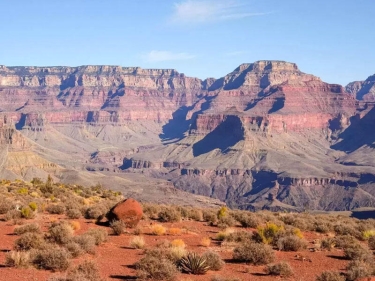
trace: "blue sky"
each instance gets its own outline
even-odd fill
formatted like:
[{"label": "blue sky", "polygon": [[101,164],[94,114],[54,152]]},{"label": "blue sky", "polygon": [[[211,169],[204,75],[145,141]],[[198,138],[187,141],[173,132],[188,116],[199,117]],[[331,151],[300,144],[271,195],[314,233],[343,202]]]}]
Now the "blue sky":
[{"label": "blue sky", "polygon": [[37,66],[62,65],[73,66],[91,64],[104,64],[128,66],[139,66],[145,68],[173,68],[188,75],[202,78],[213,77],[218,78],[230,72],[240,64],[260,60],[284,60],[297,63],[302,71],[321,77],[325,82],[345,84],[354,80],[362,80],[375,73],[375,1],[370,0],[237,0],[13,0],[0,0],[1,21],[0,30],[0,65],[33,65]]}]

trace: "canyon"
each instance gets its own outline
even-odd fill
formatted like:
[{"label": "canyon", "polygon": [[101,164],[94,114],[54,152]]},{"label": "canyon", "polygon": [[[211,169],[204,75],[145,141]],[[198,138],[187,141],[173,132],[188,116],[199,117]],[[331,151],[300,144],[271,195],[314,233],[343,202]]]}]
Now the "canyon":
[{"label": "canyon", "polygon": [[209,78],[205,80],[186,76],[172,69],[142,69],[138,67],[103,66],[57,67],[14,67],[0,66],[0,178],[31,180],[35,177],[46,178],[50,174],[55,181],[85,185],[101,184],[108,188],[122,191],[124,195],[145,201],[211,206],[225,203],[231,207],[252,210],[262,209],[300,211],[308,209],[329,211],[350,210],[361,207],[375,207],[375,135],[373,128],[375,121],[375,74],[364,81],[353,82],[345,86],[326,83],[314,75],[303,73],[296,64],[282,61],[259,61],[249,64],[243,64],[227,75],[219,79]]}]

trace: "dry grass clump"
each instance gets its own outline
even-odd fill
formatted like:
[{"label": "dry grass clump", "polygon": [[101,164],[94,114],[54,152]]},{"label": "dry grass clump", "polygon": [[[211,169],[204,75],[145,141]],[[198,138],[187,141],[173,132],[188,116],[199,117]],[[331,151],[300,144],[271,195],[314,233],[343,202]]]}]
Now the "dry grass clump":
[{"label": "dry grass clump", "polygon": [[14,229],[14,233],[17,235],[21,235],[28,232],[37,233],[41,233],[41,230],[39,224],[35,223],[31,223],[33,224],[28,224],[21,226],[18,227]]},{"label": "dry grass clump", "polygon": [[116,235],[120,235],[124,233],[125,233],[126,226],[124,222],[120,220],[115,220],[110,223],[110,227],[111,227],[114,234]]},{"label": "dry grass clump", "polygon": [[30,264],[30,252],[20,251],[11,251],[6,254],[5,261],[5,265],[10,267],[23,268],[27,268]]},{"label": "dry grass clump", "polygon": [[173,247],[178,247],[185,248],[186,246],[185,242],[181,239],[176,239],[170,242],[172,248]]},{"label": "dry grass clump", "polygon": [[211,243],[211,239],[208,237],[203,237],[200,242],[200,245],[204,247],[209,247]]},{"label": "dry grass clump", "polygon": [[156,224],[151,226],[151,233],[154,235],[160,236],[165,234],[166,232],[166,228],[163,226],[159,224]]},{"label": "dry grass clump", "polygon": [[77,231],[81,229],[81,225],[80,225],[79,221],[71,221],[69,222],[74,231]]},{"label": "dry grass clump", "polygon": [[289,236],[282,237],[278,239],[277,244],[278,249],[282,251],[298,251],[307,247],[307,242],[304,240],[296,236],[288,235]]},{"label": "dry grass clump", "polygon": [[95,244],[97,245],[101,245],[103,243],[107,241],[108,237],[108,233],[105,229],[97,228],[91,228],[84,234],[88,236],[92,236],[95,240]]},{"label": "dry grass clump", "polygon": [[294,274],[292,269],[289,263],[285,262],[279,262],[281,263],[271,264],[267,265],[265,269],[265,273],[269,275],[272,275],[284,277],[289,277],[293,275]]},{"label": "dry grass clump", "polygon": [[251,263],[255,265],[259,265],[266,264],[270,263],[274,261],[274,252],[270,246],[250,241],[240,243],[234,250],[233,253],[233,259],[237,261]]},{"label": "dry grass clump", "polygon": [[216,238],[217,240],[222,241],[223,241],[233,233],[235,232],[235,230],[231,228],[228,228],[223,230],[218,233],[217,232]]},{"label": "dry grass clump", "polygon": [[33,233],[27,232],[29,233],[25,233],[15,240],[14,245],[14,249],[17,251],[28,251],[32,249],[40,249],[44,248],[46,243],[41,234]]},{"label": "dry grass clump", "polygon": [[346,279],[345,277],[338,272],[330,271],[323,271],[318,277],[317,275],[316,281],[345,281]]},{"label": "dry grass clump", "polygon": [[136,236],[132,237],[129,244],[131,245],[129,246],[135,249],[143,249],[145,247],[146,243],[143,237],[141,236]]},{"label": "dry grass clump", "polygon": [[137,272],[137,277],[143,280],[163,280],[170,281],[175,280],[178,273],[178,270],[173,262],[163,257],[156,257],[152,255],[147,255],[135,264]]},{"label": "dry grass clump", "polygon": [[169,228],[168,231],[169,234],[175,236],[180,235],[182,234],[182,230],[181,228],[177,228],[173,227],[174,228]]},{"label": "dry grass clump", "polygon": [[359,260],[354,260],[348,264],[347,268],[346,276],[346,280],[350,281],[359,280],[359,279],[371,276],[375,273],[373,267],[373,265]]},{"label": "dry grass clump", "polygon": [[207,265],[208,265],[210,270],[218,271],[221,270],[225,263],[221,258],[219,254],[213,251],[206,251],[202,256],[206,261]]},{"label": "dry grass clump", "polygon": [[68,252],[64,248],[54,247],[50,247],[48,248],[43,250],[39,250],[34,254],[35,256],[33,259],[33,263],[37,268],[55,271],[64,271],[68,268],[70,264],[69,260],[70,256]]},{"label": "dry grass clump", "polygon": [[321,249],[324,249],[330,251],[336,247],[336,239],[334,238],[329,238],[328,236],[328,238],[321,240],[320,245]]}]

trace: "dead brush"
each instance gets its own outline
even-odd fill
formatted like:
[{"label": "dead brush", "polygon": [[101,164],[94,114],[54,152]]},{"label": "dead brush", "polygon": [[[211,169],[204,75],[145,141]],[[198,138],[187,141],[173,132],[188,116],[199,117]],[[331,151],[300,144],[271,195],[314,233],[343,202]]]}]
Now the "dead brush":
[{"label": "dead brush", "polygon": [[210,268],[209,264],[207,262],[206,258],[200,256],[196,253],[189,253],[184,257],[180,260],[179,265],[182,271],[191,274],[198,275],[202,275],[206,273]]}]

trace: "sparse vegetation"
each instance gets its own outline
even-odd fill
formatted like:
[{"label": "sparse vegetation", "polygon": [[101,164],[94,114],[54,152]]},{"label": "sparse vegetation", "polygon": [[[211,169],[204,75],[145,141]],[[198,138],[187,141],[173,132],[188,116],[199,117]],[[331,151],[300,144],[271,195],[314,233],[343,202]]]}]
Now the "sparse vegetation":
[{"label": "sparse vegetation", "polygon": [[270,246],[250,241],[246,241],[241,243],[234,249],[233,254],[233,259],[237,261],[251,263],[255,265],[259,265],[266,264],[273,262],[275,258],[273,250]]},{"label": "sparse vegetation", "polygon": [[222,259],[219,254],[213,251],[206,251],[202,256],[206,261],[207,264],[210,270],[218,271],[221,270],[225,263]]},{"label": "sparse vegetation", "polygon": [[274,275],[284,277],[289,277],[293,275],[293,271],[289,263],[285,262],[279,262],[281,263],[271,264],[267,265],[265,269],[265,273],[269,275]]},{"label": "sparse vegetation", "polygon": [[346,279],[345,277],[338,272],[330,271],[323,271],[318,277],[317,275],[316,281],[345,281]]}]

